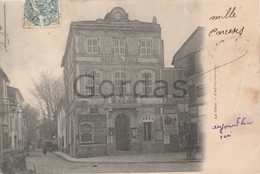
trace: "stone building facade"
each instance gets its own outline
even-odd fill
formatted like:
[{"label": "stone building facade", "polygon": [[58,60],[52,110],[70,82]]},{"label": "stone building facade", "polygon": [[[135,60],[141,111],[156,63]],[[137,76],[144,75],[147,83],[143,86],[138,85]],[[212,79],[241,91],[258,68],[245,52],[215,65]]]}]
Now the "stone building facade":
[{"label": "stone building facade", "polygon": [[8,113],[8,109],[9,111],[8,105],[9,103],[7,89],[10,82],[10,81],[7,75],[0,66],[0,114],[1,124],[0,133],[2,137],[1,140],[2,141],[0,145],[3,149],[8,148],[9,148],[9,130]]},{"label": "stone building facade", "polygon": [[202,60],[203,52],[204,44],[203,46],[204,30],[206,30],[202,27],[197,27],[197,28],[176,53],[173,58],[172,64],[177,68],[187,69],[187,86],[188,90],[187,90],[189,98],[189,111],[190,129],[190,133],[193,140],[193,144],[198,147],[203,147],[203,139],[204,135],[203,130],[203,121],[205,117],[205,112],[204,110],[206,102],[203,99],[206,94],[205,91],[205,86],[203,73]]},{"label": "stone building facade", "polygon": [[22,107],[24,99],[19,89],[9,86],[7,88],[8,94],[8,98],[13,102],[11,103],[10,104],[10,108],[11,110],[8,115],[9,115],[9,120],[8,118],[9,124],[9,139],[10,147],[12,148],[23,147],[25,144],[25,122],[23,117],[22,116]]},{"label": "stone building facade", "polygon": [[[179,149],[179,144],[178,129],[176,132],[177,140],[169,132],[179,128],[178,121],[178,114],[183,115],[187,114],[187,98],[184,91],[176,88],[180,93],[181,97],[174,97],[172,93],[173,89],[173,83],[181,78],[185,79],[185,70],[170,68],[164,68],[164,58],[163,41],[161,37],[161,28],[154,16],[151,23],[134,20],[130,20],[124,9],[116,7],[107,14],[104,19],[98,19],[94,21],[88,21],[72,22],[70,28],[65,53],[63,57],[62,64],[64,71],[65,95],[64,102],[66,117],[66,140],[67,150],[70,155],[77,157],[85,157],[105,155],[119,153],[165,152]],[[165,127],[164,113],[168,115],[168,126]],[[161,87],[166,84],[159,81],[165,78],[167,85],[167,89]],[[175,144],[175,148],[167,147]],[[174,74],[174,78],[170,76],[167,74]],[[176,109],[170,109],[173,104]],[[168,110],[164,109],[168,103]]]},{"label": "stone building facade", "polygon": [[24,123],[24,119],[22,115],[22,107],[24,99],[19,89],[9,86],[10,82],[9,78],[8,77],[1,67],[0,68],[0,122],[0,133],[2,137],[1,140],[2,141],[0,145],[1,145],[3,149],[12,149],[24,146],[26,142],[25,131],[26,128]]},{"label": "stone building facade", "polygon": [[59,103],[59,105],[57,111],[57,141],[59,149],[63,151],[66,151],[67,146],[66,142],[67,144],[66,137],[67,139],[66,134],[67,130],[66,127],[67,123],[66,125],[67,120],[66,122],[66,117],[64,101],[62,98]]}]

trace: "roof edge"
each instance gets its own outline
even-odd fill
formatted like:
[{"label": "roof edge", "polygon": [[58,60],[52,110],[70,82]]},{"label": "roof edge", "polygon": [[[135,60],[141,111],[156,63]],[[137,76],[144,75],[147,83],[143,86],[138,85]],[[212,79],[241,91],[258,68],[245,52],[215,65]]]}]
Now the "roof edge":
[{"label": "roof edge", "polygon": [[6,81],[9,83],[10,83],[10,81],[7,75],[0,66],[0,72],[3,76],[3,77],[5,80]]},{"label": "roof edge", "polygon": [[189,37],[178,50],[174,55],[173,58],[171,65],[174,65],[174,62],[176,58],[176,56],[185,45],[190,41],[199,30],[204,30],[205,28],[201,26],[198,26],[194,31]]},{"label": "roof edge", "polygon": [[17,91],[17,92],[19,96],[22,100],[23,102],[24,100],[24,98],[21,93],[19,89],[11,86],[6,87],[9,88],[15,91]]}]

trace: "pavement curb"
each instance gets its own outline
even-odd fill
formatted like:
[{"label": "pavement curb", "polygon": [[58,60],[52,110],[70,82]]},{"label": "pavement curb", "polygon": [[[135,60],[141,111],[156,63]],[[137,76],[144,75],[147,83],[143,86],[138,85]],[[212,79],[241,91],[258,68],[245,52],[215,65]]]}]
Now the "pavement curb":
[{"label": "pavement curb", "polygon": [[81,163],[98,164],[130,164],[134,164],[151,163],[184,163],[199,162],[203,162],[203,160],[188,160],[184,159],[176,161],[135,161],[111,161],[88,161],[82,160],[79,158],[75,158],[71,157],[66,154],[59,154],[63,152],[52,152],[55,154],[59,157],[66,160],[66,161],[74,163]]}]

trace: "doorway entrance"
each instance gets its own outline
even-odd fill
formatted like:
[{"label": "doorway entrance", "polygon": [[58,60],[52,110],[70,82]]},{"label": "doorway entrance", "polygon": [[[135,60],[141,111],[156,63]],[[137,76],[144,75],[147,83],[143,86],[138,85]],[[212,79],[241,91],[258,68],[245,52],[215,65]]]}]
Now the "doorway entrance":
[{"label": "doorway entrance", "polygon": [[116,142],[116,150],[119,151],[126,151],[130,150],[130,123],[129,118],[128,116],[124,114],[121,114],[117,116],[115,120],[115,124]]}]

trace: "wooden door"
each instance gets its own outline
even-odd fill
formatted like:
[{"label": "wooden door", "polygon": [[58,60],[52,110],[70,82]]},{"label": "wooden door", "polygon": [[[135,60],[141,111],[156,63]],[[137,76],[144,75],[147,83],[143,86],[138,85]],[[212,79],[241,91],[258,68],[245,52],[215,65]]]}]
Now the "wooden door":
[{"label": "wooden door", "polygon": [[130,125],[128,116],[122,114],[117,116],[115,121],[116,139],[116,150],[121,151],[125,151],[130,150],[130,137],[129,133],[130,133],[129,129]]}]

